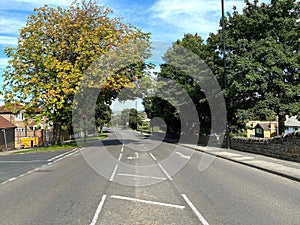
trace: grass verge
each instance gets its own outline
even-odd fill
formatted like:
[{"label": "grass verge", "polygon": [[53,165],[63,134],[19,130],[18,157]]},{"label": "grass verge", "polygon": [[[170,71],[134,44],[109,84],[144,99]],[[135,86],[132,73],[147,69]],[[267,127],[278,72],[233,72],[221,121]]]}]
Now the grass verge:
[{"label": "grass verge", "polygon": [[[39,147],[27,149],[22,150],[12,153],[13,154],[20,154],[38,152],[50,151],[65,150],[70,150],[75,148],[79,146],[82,146],[84,142],[84,139],[82,138],[78,139],[76,140],[78,141],[73,140],[67,143],[65,143],[61,145],[57,145],[46,147]],[[108,134],[107,133],[103,133],[96,137],[88,137],[87,136],[86,141],[101,140],[108,136]]]}]

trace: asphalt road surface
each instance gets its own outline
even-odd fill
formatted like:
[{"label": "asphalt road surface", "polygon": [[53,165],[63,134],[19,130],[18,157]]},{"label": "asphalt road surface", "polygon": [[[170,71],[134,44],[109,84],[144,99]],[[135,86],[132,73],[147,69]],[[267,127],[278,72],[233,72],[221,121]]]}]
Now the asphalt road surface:
[{"label": "asphalt road surface", "polygon": [[[70,224],[113,224],[128,225],[135,224],[139,225],[168,224],[241,224],[300,225],[300,186],[298,182],[294,181],[223,159],[217,158],[213,159],[203,153],[179,146],[161,142],[159,137],[148,139],[141,135],[130,131],[117,129],[101,144],[96,142],[86,147],[48,161],[49,157],[42,154],[31,159],[32,167],[23,174],[16,173],[9,175],[9,171],[1,170],[0,201],[0,224],[10,225],[25,224],[31,225]],[[6,163],[1,156],[0,169]],[[20,160],[22,156],[14,156],[14,161]]]}]

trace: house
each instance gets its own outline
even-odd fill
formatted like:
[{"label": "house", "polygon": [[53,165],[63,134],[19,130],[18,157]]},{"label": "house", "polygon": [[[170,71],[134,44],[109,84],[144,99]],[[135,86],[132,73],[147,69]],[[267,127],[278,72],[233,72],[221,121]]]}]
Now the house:
[{"label": "house", "polygon": [[[15,133],[15,148],[19,148],[24,147],[24,143],[21,142],[25,140],[25,138],[31,142],[28,143],[32,143],[28,147],[39,145],[39,146],[43,145],[45,141],[49,141],[49,133],[46,129],[47,124],[46,123],[46,118],[44,117],[40,123],[36,123],[33,119],[26,119],[24,114],[23,113],[23,106],[19,104],[13,104],[15,105],[8,106],[2,105],[4,106],[0,106],[0,116],[1,116],[16,126]],[[38,115],[39,111],[40,110],[36,109],[35,110],[35,111]]]},{"label": "house", "polygon": [[277,136],[277,128],[278,126],[276,121],[251,121],[247,123],[248,130],[247,128],[247,137],[253,137],[268,138]]},{"label": "house", "polygon": [[15,149],[15,130],[16,126],[3,117],[1,115],[0,117],[0,150],[10,150]]},{"label": "house", "polygon": [[297,118],[297,116],[288,117],[287,115],[285,123],[285,129],[284,133],[286,134],[288,133],[292,133],[296,131],[300,131],[300,122]]}]

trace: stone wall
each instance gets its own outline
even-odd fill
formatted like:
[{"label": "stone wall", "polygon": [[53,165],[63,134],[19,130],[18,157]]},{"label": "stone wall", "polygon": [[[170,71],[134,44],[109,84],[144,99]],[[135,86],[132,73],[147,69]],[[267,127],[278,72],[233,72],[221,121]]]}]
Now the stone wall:
[{"label": "stone wall", "polygon": [[282,136],[271,138],[249,138],[235,137],[231,138],[231,149],[248,152],[260,154],[286,160],[295,161],[300,162],[300,132],[290,133]]}]

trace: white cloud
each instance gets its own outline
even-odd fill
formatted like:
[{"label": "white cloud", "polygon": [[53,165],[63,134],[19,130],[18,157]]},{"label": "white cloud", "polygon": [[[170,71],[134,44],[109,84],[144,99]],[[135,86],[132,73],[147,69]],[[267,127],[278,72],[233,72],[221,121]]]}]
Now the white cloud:
[{"label": "white cloud", "polygon": [[[218,23],[221,16],[221,0],[184,0],[186,1],[178,0],[159,0],[151,7],[152,15],[153,19],[159,19],[184,31],[185,32],[196,32],[207,35],[211,32],[214,32],[218,29],[219,25]],[[243,0],[230,0],[225,2],[225,11],[232,11],[233,6],[236,6],[238,10],[241,10],[245,5]]]},{"label": "white cloud", "polygon": [[4,36],[0,35],[0,45],[5,46],[15,46],[17,45],[18,37],[16,37]]},{"label": "white cloud", "polygon": [[15,2],[20,4],[20,5],[24,3],[29,3],[35,5],[41,5],[41,6],[46,4],[49,5],[54,5],[67,6],[71,5],[72,2],[74,2],[74,0],[58,0],[60,1],[56,0],[12,0]]},{"label": "white cloud", "polygon": [[11,18],[0,16],[0,21],[1,33],[9,34],[13,34],[18,33],[19,29],[26,25],[26,21],[19,20],[18,18],[10,17]]}]

